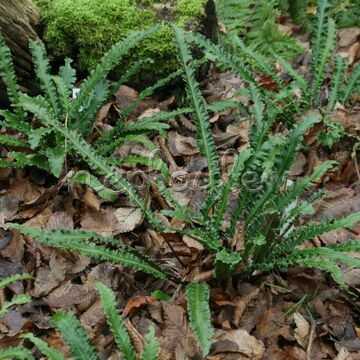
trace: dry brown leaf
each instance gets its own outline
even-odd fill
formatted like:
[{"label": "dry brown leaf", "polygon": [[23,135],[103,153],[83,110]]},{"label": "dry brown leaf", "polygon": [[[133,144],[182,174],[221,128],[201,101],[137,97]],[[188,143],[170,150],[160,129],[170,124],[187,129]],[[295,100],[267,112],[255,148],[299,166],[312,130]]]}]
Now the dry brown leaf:
[{"label": "dry brown leaf", "polygon": [[112,236],[118,234],[120,226],[118,221],[114,214],[115,210],[110,208],[102,209],[98,212],[90,211],[85,211],[81,219],[81,225],[83,229],[93,231],[105,236]]},{"label": "dry brown leaf", "polygon": [[294,312],[294,321],[296,325],[296,327],[294,330],[294,335],[297,341],[302,348],[305,349],[307,348],[309,340],[310,330],[311,330],[310,325],[306,320],[300,313],[296,312],[295,314]]},{"label": "dry brown leaf", "polygon": [[100,207],[101,205],[98,196],[94,193],[92,189],[88,188],[87,187],[84,195],[82,199],[84,201],[85,205],[89,207],[92,210],[96,211],[96,212],[100,211]]},{"label": "dry brown leaf", "polygon": [[213,340],[212,349],[212,355],[223,353],[238,353],[240,358],[241,354],[242,355],[241,359],[261,360],[265,351],[265,348],[263,342],[250,335],[248,332],[242,329],[238,329],[234,330],[230,330],[226,331],[220,330],[216,330]]},{"label": "dry brown leaf", "polygon": [[353,27],[351,28],[342,29],[338,32],[339,46],[341,47],[345,47],[349,46],[355,42],[360,35],[360,29],[357,27]]},{"label": "dry brown leaf", "polygon": [[74,225],[72,218],[66,211],[60,211],[52,214],[49,218],[45,227],[48,229],[59,229],[64,228],[69,229],[73,229]]},{"label": "dry brown leaf", "polygon": [[132,314],[136,311],[142,307],[143,307],[156,301],[156,299],[151,296],[136,296],[131,299],[128,302],[125,306],[124,310],[123,311],[123,316],[127,317],[128,316]]},{"label": "dry brown leaf", "polygon": [[179,132],[171,131],[173,132],[169,132],[168,144],[169,148],[170,151],[173,156],[187,155],[194,155],[199,153],[199,151],[195,138],[183,136],[178,133]]},{"label": "dry brown leaf", "polygon": [[182,239],[185,244],[191,248],[193,248],[200,251],[204,250],[204,248],[202,244],[201,244],[197,241],[186,235],[184,235]]},{"label": "dry brown leaf", "polygon": [[141,209],[137,208],[127,207],[123,207],[121,208],[117,208],[114,214],[117,220],[119,225],[118,228],[118,232],[121,233],[125,233],[133,230],[142,223],[143,219],[142,213]]}]

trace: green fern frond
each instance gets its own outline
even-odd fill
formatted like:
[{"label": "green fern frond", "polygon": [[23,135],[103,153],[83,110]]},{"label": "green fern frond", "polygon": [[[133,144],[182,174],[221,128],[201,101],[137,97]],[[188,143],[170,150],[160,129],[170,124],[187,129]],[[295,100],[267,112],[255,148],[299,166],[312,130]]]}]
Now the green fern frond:
[{"label": "green fern frond", "polygon": [[69,96],[73,88],[76,81],[76,69],[72,68],[71,64],[73,60],[69,58],[65,58],[65,64],[60,67],[59,71],[59,75],[62,79],[69,93]]},{"label": "green fern frond", "polygon": [[341,89],[344,77],[344,73],[345,73],[347,67],[347,63],[346,62],[341,56],[337,54],[336,56],[335,65],[334,71],[332,76],[331,89],[328,101],[327,110],[329,112],[333,110],[335,106],[337,101],[341,101],[342,96],[341,95]]},{"label": "green fern frond", "polygon": [[309,85],[306,79],[296,70],[283,58],[281,56],[275,55],[276,60],[279,62],[284,71],[294,79],[292,86],[301,90],[305,101],[308,101],[309,97],[309,88],[308,90]]},{"label": "green fern frond", "polygon": [[56,328],[60,333],[65,343],[69,346],[73,360],[77,360],[101,360],[100,359],[95,349],[91,344],[91,340],[83,327],[77,318],[73,314],[65,312],[58,312],[52,317],[52,321]]},{"label": "green fern frond", "polygon": [[136,352],[132,344],[131,339],[127,331],[125,324],[123,320],[116,309],[116,304],[115,297],[112,291],[106,286],[97,280],[96,284],[96,288],[99,293],[101,301],[102,308],[106,316],[108,324],[114,337],[116,343],[119,349],[122,353],[126,360],[136,360]]},{"label": "green fern frond", "polygon": [[343,90],[342,104],[346,104],[350,97],[352,93],[357,92],[355,93],[360,93],[360,64],[359,64],[354,67],[354,68],[349,78],[348,83],[344,91]]},{"label": "green fern frond", "polygon": [[207,56],[211,56],[216,59],[219,63],[227,68],[232,70],[236,73],[245,81],[253,84],[257,87],[257,82],[250,69],[249,69],[240,61],[238,57],[231,54],[226,51],[220,46],[214,44],[199,33],[190,33],[190,32],[185,35],[187,40],[194,43],[204,50]]},{"label": "green fern frond", "polygon": [[8,135],[0,134],[0,144],[3,145],[14,147],[24,147],[24,148],[28,147],[27,143],[22,140],[18,139],[13,136]]},{"label": "green fern frond", "polygon": [[109,96],[109,83],[105,80],[100,80],[94,87],[85,102],[84,100],[84,106],[79,113],[75,120],[70,122],[69,128],[75,129],[82,134],[84,138],[88,138],[92,130],[96,119],[96,115]]},{"label": "green fern frond", "polygon": [[32,279],[32,275],[26,273],[24,274],[17,274],[9,276],[4,279],[0,281],[0,288],[5,287],[19,280],[23,280]]},{"label": "green fern frond", "polygon": [[0,78],[2,78],[5,84],[8,96],[11,103],[14,107],[15,113],[19,120],[24,118],[24,114],[21,108],[17,107],[19,98],[20,87],[17,83],[17,79],[12,58],[11,54],[11,50],[5,42],[4,38],[0,35]]},{"label": "green fern frond", "polygon": [[160,358],[158,358],[160,351],[160,345],[155,335],[155,330],[153,326],[151,326],[149,330],[149,331],[145,337],[145,341],[143,351],[141,356],[141,360],[157,360]]},{"label": "green fern frond", "polygon": [[204,357],[207,356],[210,350],[213,333],[213,329],[211,323],[211,314],[209,306],[209,288],[207,284],[203,282],[193,282],[186,287],[186,291],[185,295],[187,303],[187,307],[190,320],[190,324],[195,334],[202,351]]},{"label": "green fern frond", "polygon": [[329,170],[338,164],[336,161],[326,161],[316,166],[311,175],[298,180],[291,185],[286,191],[286,192],[278,196],[272,207],[265,212],[272,213],[278,212],[283,210],[293,202],[299,195],[305,191],[305,189],[313,185],[313,182],[319,179]]},{"label": "green fern frond", "polygon": [[[7,110],[0,110],[0,114],[4,119],[2,120],[2,124],[4,127],[18,131],[26,135],[30,134],[32,129],[31,125],[27,122],[26,121],[22,121],[19,116]],[[19,105],[17,108],[21,108]]]},{"label": "green fern frond", "polygon": [[0,360],[12,360],[16,359],[21,360],[35,360],[34,356],[32,355],[31,351],[22,346],[18,346],[16,347],[12,347],[5,349],[0,350]]},{"label": "green fern frond", "polygon": [[153,95],[155,91],[162,87],[177,77],[179,77],[182,73],[182,69],[180,69],[159,80],[153,85],[148,87],[142,91],[140,93],[137,97],[135,101],[130,105],[124,109],[122,111],[121,115],[121,119],[126,119],[128,115],[129,115],[138,107],[142,100],[146,99],[145,98]]},{"label": "green fern frond", "polygon": [[31,297],[27,295],[23,294],[19,295],[15,295],[10,301],[4,301],[0,310],[0,319],[4,316],[9,308],[14,305],[20,305],[25,304],[31,301]]},{"label": "green fern frond", "polygon": [[31,40],[29,45],[32,55],[35,68],[36,75],[40,82],[40,85],[44,93],[46,98],[51,105],[54,112],[58,115],[60,114],[60,108],[57,95],[56,88],[54,84],[52,76],[50,74],[50,66],[46,51],[44,44],[37,41]]},{"label": "green fern frond", "polygon": [[65,229],[55,230],[51,230],[31,228],[16,224],[7,224],[9,227],[18,229],[22,233],[35,239],[42,244],[58,248],[66,249],[87,256],[97,259],[108,261],[115,264],[121,264],[139,271],[143,271],[149,274],[162,279],[166,277],[166,273],[142,256],[137,254],[134,250],[129,251],[128,247],[121,247],[116,250],[110,249],[104,246],[100,246],[96,245],[97,240],[103,243],[110,243],[108,244],[120,243],[120,240],[99,236],[98,234],[81,230],[69,230]]},{"label": "green fern frond", "polygon": [[215,213],[211,222],[216,229],[220,229],[222,221],[229,204],[229,197],[230,193],[238,183],[245,167],[245,163],[250,157],[253,153],[252,148],[248,148],[243,150],[240,154],[235,157],[234,163],[230,171],[228,181],[223,185],[219,196],[219,200],[215,208]]},{"label": "green fern frond", "polygon": [[317,123],[321,120],[320,116],[315,113],[311,113],[302,119],[302,120],[290,133],[287,139],[287,143],[282,154],[276,159],[276,162],[273,168],[273,173],[275,174],[275,178],[265,184],[264,189],[259,195],[257,200],[255,200],[245,219],[248,224],[260,213],[270,198],[274,196],[283,183],[283,177],[286,171],[289,170],[294,161],[298,145],[300,144],[305,133],[309,129],[316,123]]},{"label": "green fern frond", "polygon": [[199,86],[196,80],[194,71],[190,64],[192,60],[191,56],[184,38],[183,31],[174,25],[173,28],[179,51],[179,59],[184,71],[184,79],[189,100],[190,100],[194,114],[197,131],[197,142],[201,155],[205,157],[207,161],[209,176],[209,181],[208,194],[211,194],[217,191],[217,187],[219,180],[220,172],[218,164],[218,158],[216,150],[216,145],[212,133],[209,118]]},{"label": "green fern frond", "polygon": [[68,180],[72,183],[76,183],[89,186],[90,187],[98,193],[98,195],[104,199],[112,202],[116,200],[118,196],[117,192],[111,189],[104,186],[98,179],[98,178],[91,174],[87,171],[83,170],[76,173]]},{"label": "green fern frond", "polygon": [[104,54],[96,68],[92,70],[89,76],[81,86],[79,94],[73,104],[70,114],[70,119],[76,119],[77,115],[81,108],[86,109],[86,102],[96,85],[105,78],[110,71],[119,64],[120,60],[133,48],[142,40],[146,37],[152,34],[158,30],[159,26],[158,24],[145,30],[133,32],[128,36],[114,45]]},{"label": "green fern frond", "polygon": [[331,7],[329,0],[320,0],[318,3],[316,15],[316,20],[315,25],[313,31],[313,39],[311,47],[312,51],[311,68],[314,75],[318,71],[321,60],[320,60],[323,56],[324,50],[323,52],[325,38],[327,38],[329,33],[328,26],[330,24],[328,21],[329,16]]},{"label": "green fern frond", "polygon": [[233,38],[233,42],[237,47],[237,48],[240,52],[246,56],[251,58],[258,66],[264,73],[273,78],[276,83],[279,87],[279,88],[283,88],[284,84],[282,80],[277,73],[275,68],[265,57],[253,50],[249,47],[245,46],[244,42],[238,37]]},{"label": "green fern frond", "polygon": [[287,242],[291,244],[290,246],[293,247],[302,243],[315,237],[338,229],[345,228],[352,228],[355,223],[360,221],[360,212],[357,212],[346,217],[338,219],[333,219],[327,220],[322,223],[318,224],[310,222],[303,226],[297,228],[290,233],[288,237]]},{"label": "green fern frond", "polygon": [[49,360],[66,360],[65,356],[55,348],[53,347],[49,347],[47,343],[44,341],[36,337],[31,333],[25,333],[20,336],[20,337],[26,339],[30,341],[45,355],[46,355]]},{"label": "green fern frond", "polygon": [[336,39],[336,31],[335,22],[333,19],[329,18],[327,25],[327,29],[326,38],[323,39],[324,43],[321,45],[320,52],[315,54],[317,57],[316,62],[316,66],[313,72],[314,77],[311,90],[312,101],[317,101],[317,99],[320,89],[325,77],[328,64],[330,58],[335,45]]}]

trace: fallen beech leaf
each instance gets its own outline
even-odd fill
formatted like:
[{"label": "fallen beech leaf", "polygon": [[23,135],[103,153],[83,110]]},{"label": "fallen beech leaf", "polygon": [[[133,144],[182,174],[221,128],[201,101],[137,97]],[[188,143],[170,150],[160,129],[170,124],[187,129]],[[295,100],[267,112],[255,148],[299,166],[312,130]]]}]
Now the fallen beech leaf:
[{"label": "fallen beech leaf", "polygon": [[136,296],[131,299],[128,302],[125,306],[123,313],[123,316],[126,317],[130,315],[137,310],[142,307],[149,304],[153,303],[158,300],[155,299],[151,296]]},{"label": "fallen beech leaf", "polygon": [[83,229],[88,230],[94,231],[102,235],[107,236],[112,236],[118,234],[120,226],[118,221],[114,213],[114,209],[108,208],[104,210],[102,208],[99,212],[89,211],[85,211],[81,219],[81,225]]},{"label": "fallen beech leaf", "polygon": [[300,313],[296,312],[295,314],[294,312],[294,321],[296,325],[296,327],[294,331],[294,335],[296,339],[300,346],[304,349],[306,349],[308,344],[310,331],[310,325]]},{"label": "fallen beech leaf", "polygon": [[138,208],[126,207],[122,207],[124,208],[118,208],[115,212],[115,216],[119,224],[118,231],[120,233],[125,233],[133,230],[142,223],[143,218],[141,210]]},{"label": "fallen beech leaf", "polygon": [[242,359],[261,360],[265,351],[265,348],[263,342],[250,335],[248,332],[242,329],[238,329],[234,330],[230,330],[226,331],[222,330],[216,330],[215,335],[213,339],[212,351],[212,355],[223,353],[237,353],[243,355]]}]

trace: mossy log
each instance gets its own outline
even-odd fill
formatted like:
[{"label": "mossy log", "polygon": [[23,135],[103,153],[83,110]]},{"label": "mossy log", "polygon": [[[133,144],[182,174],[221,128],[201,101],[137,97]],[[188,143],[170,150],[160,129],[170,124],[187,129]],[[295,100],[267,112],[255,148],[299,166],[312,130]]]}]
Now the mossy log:
[{"label": "mossy log", "polygon": [[[25,84],[31,79],[32,69],[32,61],[28,46],[30,39],[38,39],[38,36],[37,32],[40,21],[40,16],[37,6],[30,0],[0,0],[0,32],[11,49],[16,69],[16,71],[20,81]],[[4,86],[0,81],[0,106],[3,106],[6,102],[6,95]]]}]

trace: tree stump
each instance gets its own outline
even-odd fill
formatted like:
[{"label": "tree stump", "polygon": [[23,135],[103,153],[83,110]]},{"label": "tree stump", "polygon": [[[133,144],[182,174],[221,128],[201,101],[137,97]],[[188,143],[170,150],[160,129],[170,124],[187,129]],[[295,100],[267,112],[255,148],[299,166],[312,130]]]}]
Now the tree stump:
[{"label": "tree stump", "polygon": [[[31,79],[32,69],[32,61],[28,45],[30,39],[39,39],[37,32],[40,21],[40,16],[37,6],[30,0],[0,0],[0,32],[9,46],[12,53],[16,71],[19,78],[19,81],[25,85]],[[0,83],[0,106],[4,107],[7,99],[4,84]]]}]

